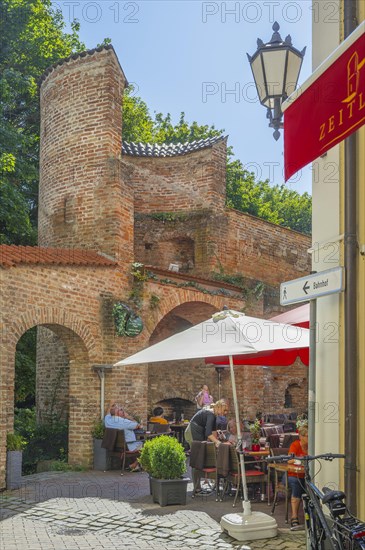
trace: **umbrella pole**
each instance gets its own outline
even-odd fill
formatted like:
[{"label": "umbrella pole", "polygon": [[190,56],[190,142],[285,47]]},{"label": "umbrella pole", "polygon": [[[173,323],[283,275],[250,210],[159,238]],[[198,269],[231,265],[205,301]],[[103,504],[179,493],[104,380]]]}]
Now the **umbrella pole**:
[{"label": "umbrella pole", "polygon": [[[243,441],[242,440],[242,434],[240,426],[239,410],[238,405],[237,392],[236,388],[234,368],[233,359],[231,355],[229,357],[230,370],[232,387],[235,415],[237,430],[237,437],[239,442]],[[245,471],[244,458],[241,452],[239,455],[240,461],[241,478],[242,482],[243,492],[244,497],[243,506],[244,515],[251,515],[251,504],[248,498],[248,494],[246,478]]]}]

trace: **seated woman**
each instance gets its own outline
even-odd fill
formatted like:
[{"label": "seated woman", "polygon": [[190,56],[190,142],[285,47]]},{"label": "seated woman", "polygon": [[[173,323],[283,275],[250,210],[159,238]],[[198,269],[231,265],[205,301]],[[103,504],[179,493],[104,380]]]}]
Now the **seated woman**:
[{"label": "seated woman", "polygon": [[[288,470],[288,483],[291,489],[291,513],[292,511],[291,526],[292,530],[299,527],[298,513],[302,495],[305,491],[304,475],[304,471],[295,472]],[[299,434],[299,440],[294,441],[290,446],[288,454],[293,454],[298,457],[306,456],[308,453],[308,428],[306,425],[302,425],[298,430]],[[294,459],[288,461],[288,465],[296,463]]]},{"label": "seated woman", "polygon": [[[230,419],[227,425],[227,430],[226,437],[227,441],[233,445],[237,445],[238,440],[237,437],[237,427],[236,420],[234,419]],[[241,435],[243,431],[243,424],[241,421],[240,423]]]},{"label": "seated woman", "polygon": [[164,411],[162,407],[157,407],[153,409],[153,415],[149,420],[149,422],[161,424],[168,424],[168,421],[163,417]]}]

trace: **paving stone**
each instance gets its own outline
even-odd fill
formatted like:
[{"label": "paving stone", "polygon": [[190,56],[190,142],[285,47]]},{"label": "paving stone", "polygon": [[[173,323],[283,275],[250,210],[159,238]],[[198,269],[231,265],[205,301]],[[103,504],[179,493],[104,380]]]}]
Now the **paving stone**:
[{"label": "paving stone", "polygon": [[144,525],[143,528],[144,530],[151,531],[157,530],[158,527],[155,525],[151,525],[151,524],[149,525]]}]

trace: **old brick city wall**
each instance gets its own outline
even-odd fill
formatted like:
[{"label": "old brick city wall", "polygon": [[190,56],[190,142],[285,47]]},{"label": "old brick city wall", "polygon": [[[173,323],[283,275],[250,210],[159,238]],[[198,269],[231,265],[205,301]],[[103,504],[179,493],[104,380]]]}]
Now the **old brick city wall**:
[{"label": "old brick city wall", "polygon": [[[0,429],[2,442],[13,425],[15,349],[20,337],[31,327],[40,327],[37,350],[37,405],[40,418],[49,404],[57,381],[57,406],[69,419],[69,462],[92,464],[91,426],[100,413],[100,381],[92,365],[110,364],[176,331],[201,321],[225,305],[255,315],[268,317],[280,311],[277,294],[279,282],[307,274],[309,238],[225,207],[225,178],[226,144],[222,139],[208,140],[190,147],[173,146],[167,155],[152,153],[143,145],[122,144],[122,113],[120,109],[125,78],[113,49],[108,46],[73,56],[45,72],[41,89],[41,166],[39,216],[39,247],[0,246],[0,278],[2,292],[1,335]],[[207,383],[218,397],[217,374],[213,367],[192,361],[182,364],[112,368],[105,376],[105,401],[116,399],[144,418],[155,403],[178,398],[188,409],[200,384]],[[293,371],[282,369],[270,375],[260,367],[237,368],[237,381],[242,409],[251,402],[263,409],[269,385],[276,396],[271,405],[284,408],[285,388],[290,385],[295,388],[298,407],[306,390],[306,369],[301,364]],[[116,337],[111,310],[118,299],[137,307],[130,299],[132,293],[136,297],[136,283],[130,273],[134,260],[149,265],[152,276],[138,288],[144,330],[137,338]],[[0,456],[0,486],[4,485],[6,446],[2,443]],[[247,287],[245,293],[228,278],[241,273]],[[230,397],[229,377],[222,373],[222,394]],[[265,286],[259,296],[252,292],[261,281]],[[170,264],[179,265],[178,274],[169,270]],[[225,280],[215,281],[217,274]]]}]

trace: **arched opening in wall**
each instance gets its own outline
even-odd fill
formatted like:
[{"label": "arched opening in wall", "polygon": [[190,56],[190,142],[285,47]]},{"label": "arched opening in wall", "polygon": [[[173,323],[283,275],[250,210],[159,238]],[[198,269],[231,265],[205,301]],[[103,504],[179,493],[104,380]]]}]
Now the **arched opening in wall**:
[{"label": "arched opening in wall", "polygon": [[284,408],[289,409],[287,408],[293,409],[291,408],[297,409],[301,406],[302,402],[302,389],[298,383],[292,383],[287,386],[285,390]]},{"label": "arched opening in wall", "polygon": [[[158,403],[166,410],[165,414],[169,417],[176,413],[177,418],[183,414],[185,419],[191,418],[196,411],[195,397],[203,384],[207,384],[213,396],[217,399],[218,393],[217,374],[214,365],[206,365],[203,359],[184,360],[150,364],[148,371],[149,405],[150,412]],[[218,310],[213,305],[202,302],[187,302],[173,309],[160,321],[151,335],[150,340],[151,345],[207,319]]]},{"label": "arched opening in wall", "polygon": [[170,421],[179,421],[183,418],[189,419],[195,414],[196,410],[196,404],[191,401],[177,397],[178,398],[170,398],[162,400],[152,405],[152,410],[156,407],[162,407],[164,411],[164,417]]},{"label": "arched opening in wall", "polygon": [[[87,376],[85,380],[85,387],[81,391],[81,380],[77,380],[74,371],[78,370],[81,377],[86,366],[90,372],[87,350],[83,341],[76,333],[64,326],[47,324],[34,327],[25,332],[17,343],[15,359],[14,430],[19,433],[28,441],[23,453],[23,474],[29,474],[51,468],[51,461],[61,461],[67,463],[69,455],[71,437],[76,428],[75,403],[83,400],[81,393],[86,391]],[[76,387],[71,387],[71,379],[76,383]],[[73,448],[71,454],[75,454]]]},{"label": "arched opening in wall", "polygon": [[195,244],[194,240],[186,236],[177,236],[167,240],[161,240],[157,243],[153,244],[147,243],[149,245],[145,252],[146,262],[164,269],[168,269],[171,264],[179,266],[178,267],[179,272],[188,272],[193,270],[195,265]]}]

